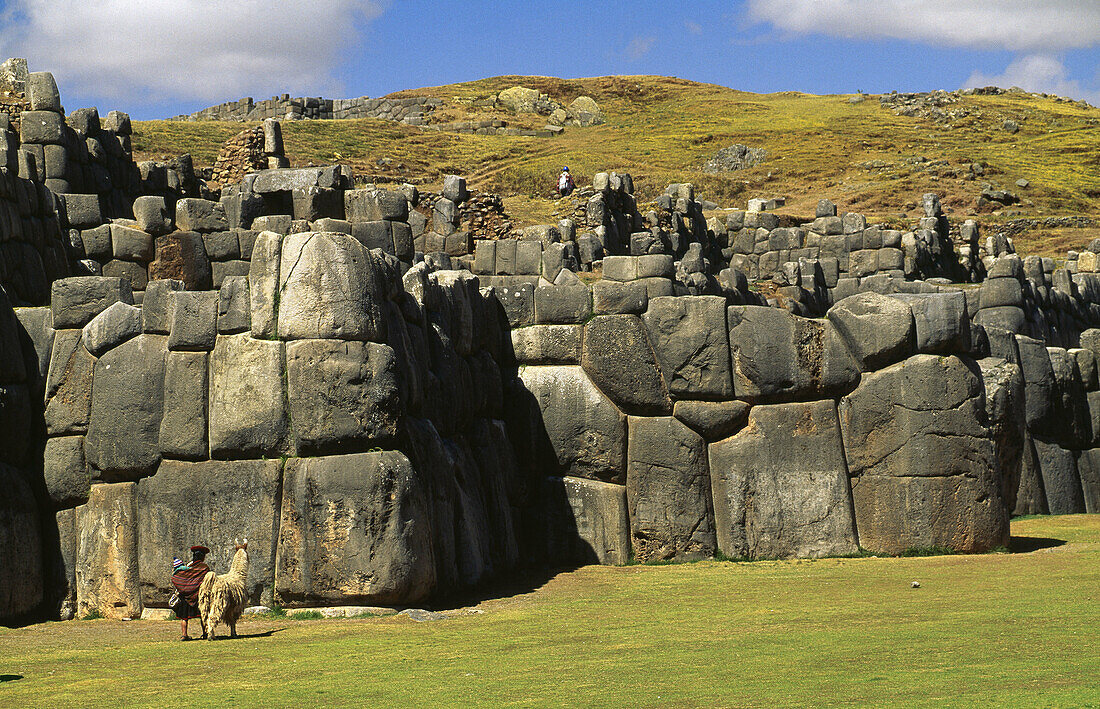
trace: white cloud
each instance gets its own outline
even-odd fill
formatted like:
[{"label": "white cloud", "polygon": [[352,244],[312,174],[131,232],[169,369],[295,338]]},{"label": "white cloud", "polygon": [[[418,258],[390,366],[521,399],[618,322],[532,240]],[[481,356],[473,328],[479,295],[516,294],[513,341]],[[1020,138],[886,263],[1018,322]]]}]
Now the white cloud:
[{"label": "white cloud", "polygon": [[967,79],[962,88],[997,86],[1005,88],[1017,86],[1031,92],[1046,93],[1078,99],[1085,99],[1094,104],[1100,103],[1100,94],[1083,89],[1079,82],[1068,77],[1066,67],[1056,58],[1048,55],[1034,54],[1021,57],[1013,61],[1001,75],[987,75],[976,71]]},{"label": "white cloud", "polygon": [[338,88],[332,72],[359,34],[359,27],[382,12],[381,0],[272,1],[268,0],[96,0],[18,0],[8,3],[0,20],[0,55],[26,57],[31,70],[51,70],[61,84],[79,87],[80,94],[142,102],[172,98],[220,102],[250,94],[259,98],[285,91],[320,95]]},{"label": "white cloud", "polygon": [[685,27],[691,35],[702,35],[703,31],[702,25],[697,22],[686,20],[685,23]]},{"label": "white cloud", "polygon": [[650,52],[656,43],[656,37],[648,37],[636,36],[627,45],[625,52],[628,58],[635,61],[640,59]]},{"label": "white cloud", "polygon": [[749,16],[755,20],[768,23],[781,30],[798,34],[818,34],[846,38],[884,38],[910,40],[933,44],[984,49],[1042,52],[1097,46],[1100,42],[1100,3],[1095,0],[1017,0],[1003,2],[987,0],[748,0]]}]

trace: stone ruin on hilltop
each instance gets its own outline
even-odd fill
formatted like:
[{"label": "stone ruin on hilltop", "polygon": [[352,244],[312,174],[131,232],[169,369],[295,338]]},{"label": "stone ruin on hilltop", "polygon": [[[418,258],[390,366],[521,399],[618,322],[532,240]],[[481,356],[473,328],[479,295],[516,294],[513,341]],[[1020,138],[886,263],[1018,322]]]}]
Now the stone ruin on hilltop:
[{"label": "stone ruin on hilltop", "polygon": [[[52,76],[29,74],[29,107],[0,157],[0,617],[9,624],[42,617],[136,617],[167,602],[171,558],[197,541],[212,547],[214,566],[224,569],[235,537],[251,541],[250,601],[291,607],[354,604],[409,605],[507,579],[519,569],[664,559],[814,557],[935,547],[977,553],[1007,545],[1010,514],[1096,512],[1100,507],[1100,273],[1100,240],[1059,268],[1052,259],[1016,256],[1007,237],[981,238],[973,221],[953,230],[934,195],[924,196],[925,217],[908,230],[884,229],[823,199],[812,222],[757,209],[706,219],[690,184],[671,185],[651,212],[639,213],[630,175],[597,174],[581,219],[527,228],[519,239],[475,240],[457,227],[466,181],[451,175],[428,206],[415,186],[354,188],[346,166],[259,169],[213,193],[202,191],[187,160],[167,165],[128,163],[128,119],[116,113],[102,126],[94,110],[76,111],[63,120]],[[275,146],[278,123],[264,125]]]}]

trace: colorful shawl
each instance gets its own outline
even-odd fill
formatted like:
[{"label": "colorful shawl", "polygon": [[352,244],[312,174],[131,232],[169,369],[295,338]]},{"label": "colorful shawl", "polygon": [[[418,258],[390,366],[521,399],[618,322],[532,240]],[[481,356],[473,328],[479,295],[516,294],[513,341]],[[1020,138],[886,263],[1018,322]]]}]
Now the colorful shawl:
[{"label": "colorful shawl", "polygon": [[174,573],[172,577],[173,586],[177,589],[182,597],[191,605],[197,605],[198,591],[203,579],[210,570],[205,563],[197,561],[192,563],[190,567],[186,567]]}]

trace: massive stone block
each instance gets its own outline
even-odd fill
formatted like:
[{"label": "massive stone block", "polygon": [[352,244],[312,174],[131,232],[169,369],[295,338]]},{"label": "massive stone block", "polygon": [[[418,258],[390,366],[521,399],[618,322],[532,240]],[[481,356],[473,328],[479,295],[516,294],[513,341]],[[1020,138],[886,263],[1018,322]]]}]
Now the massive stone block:
[{"label": "massive stone block", "polygon": [[53,327],[58,330],[73,328],[81,328],[97,315],[115,302],[133,304],[133,298],[129,282],[122,279],[99,276],[80,276],[54,281],[51,290],[51,306],[53,313]]},{"label": "massive stone block", "polygon": [[169,352],[167,356],[164,389],[164,408],[159,437],[160,450],[165,457],[187,460],[206,459],[208,452],[207,429],[207,403],[208,385],[207,352]]},{"label": "massive stone block", "polygon": [[914,294],[897,294],[892,296],[908,304],[914,316],[917,351],[922,353],[943,354],[969,352],[971,342],[970,324],[965,293],[960,290],[942,293]]},{"label": "massive stone block", "polygon": [[436,586],[426,492],[410,462],[402,453],[390,452],[314,458],[291,458],[285,465],[281,524],[276,561],[276,601],[286,605],[330,604],[334,602],[411,604],[428,596]]},{"label": "massive stone block", "polygon": [[162,462],[156,474],[139,482],[137,488],[137,526],[141,543],[139,548],[140,590],[144,605],[165,606],[171,593],[171,560],[174,555],[183,558],[191,544],[204,544],[212,550],[206,562],[218,573],[227,573],[236,540],[248,539],[249,568],[247,590],[250,603],[271,604],[274,581],[274,552],[278,518],[278,495],[281,477],[281,463],[277,460],[183,462],[166,460]]},{"label": "massive stone block", "polygon": [[750,412],[747,426],[738,435],[710,445],[709,456],[718,547],[726,556],[755,558],[835,556],[858,552],[846,467],[835,403],[827,401],[756,406]]},{"label": "massive stone block", "polygon": [[52,506],[56,509],[72,508],[87,502],[90,488],[90,480],[84,456],[84,436],[66,436],[47,439],[43,459],[43,470],[46,487]]},{"label": "massive stone block", "polygon": [[278,322],[277,318],[279,301],[280,265],[283,235],[265,230],[259,234],[254,243],[248,279],[251,307],[250,318],[252,335],[257,338],[271,339],[276,336]]},{"label": "massive stone block", "polygon": [[544,534],[546,558],[562,564],[587,564],[594,563],[616,565],[625,564],[630,559],[630,533],[625,486],[572,477],[558,478],[545,478],[542,494],[546,524]]},{"label": "massive stone block", "polygon": [[650,299],[648,309],[643,317],[664,378],[673,397],[681,399],[732,399],[734,389],[730,373],[730,360],[726,321],[726,300],[718,296],[673,297],[667,296]]},{"label": "massive stone block", "polygon": [[333,339],[383,341],[385,336],[381,305],[383,298],[380,275],[366,248],[346,234],[305,232],[288,236],[283,239],[279,271],[278,334],[281,339]]},{"label": "massive stone block", "polygon": [[156,259],[149,264],[148,274],[149,280],[164,279],[182,280],[187,290],[209,290],[212,286],[212,270],[201,235],[193,231],[179,231],[156,238]]},{"label": "massive stone block", "polygon": [[159,438],[163,406],[163,395],[167,338],[159,335],[142,334],[113,349],[97,360],[94,366],[91,409],[85,444],[85,455],[96,477],[106,481],[135,480],[154,471],[160,459]]},{"label": "massive stone block", "polygon": [[1033,439],[1038,459],[1040,473],[1048,510],[1050,514],[1070,514],[1086,512],[1081,481],[1079,475],[1075,453],[1060,446],[1056,443],[1043,440],[1037,437]]},{"label": "massive stone block", "polygon": [[610,400],[595,387],[580,367],[564,366],[528,366],[518,374],[524,389],[541,411],[541,431],[536,432],[539,456],[549,454],[551,460],[543,461],[549,472],[621,483],[625,481],[625,455],[626,441],[625,418]]},{"label": "massive stone block", "polygon": [[864,292],[846,298],[832,307],[826,315],[844,338],[863,371],[871,371],[902,360],[916,352],[917,342],[913,314],[908,304],[897,299],[871,292]]},{"label": "massive stone block", "polygon": [[672,417],[629,417],[626,485],[632,548],[638,560],[706,558],[713,555],[716,549],[715,531],[710,489],[706,444],[700,436]]},{"label": "massive stone block", "polygon": [[1054,391],[1055,385],[1054,374],[1048,351],[1043,342],[1022,336],[1017,335],[1016,340],[1025,387],[1025,415],[1027,427],[1035,432],[1052,434],[1056,436],[1062,432],[1055,419]]},{"label": "massive stone block", "polygon": [[1020,482],[1025,429],[1024,380],[1019,366],[998,358],[986,358],[978,361],[984,382],[986,414],[994,447],[1001,484],[1002,497],[1009,512],[1015,509],[1017,492]]},{"label": "massive stone block", "polygon": [[397,365],[394,350],[387,345],[339,340],[302,340],[286,344],[288,382],[287,387],[290,417],[299,454],[316,454],[359,451],[391,441],[396,435],[398,423],[404,412],[398,393]]},{"label": "massive stone block", "polygon": [[0,620],[12,619],[32,611],[43,599],[43,569],[40,516],[35,498],[24,476],[19,470],[0,463],[0,525],[0,548],[4,549],[4,565],[0,577]]},{"label": "massive stone block", "polygon": [[78,617],[83,617],[94,611],[108,618],[139,618],[142,610],[138,565],[138,532],[135,482],[93,485],[87,504],[77,508],[78,545],[75,572]]},{"label": "massive stone block", "polygon": [[247,332],[237,335],[219,336],[210,358],[209,437],[211,457],[219,459],[277,456],[287,452],[288,426],[283,377],[283,343],[252,339]]},{"label": "massive stone block", "polygon": [[834,397],[847,393],[859,383],[858,367],[836,329],[829,321],[800,318],[782,309],[760,306],[731,306],[728,310],[729,337],[735,390],[739,398],[762,403]]},{"label": "massive stone block", "polygon": [[62,330],[56,333],[47,379],[45,418],[48,435],[61,435],[86,432],[90,413],[92,390],[92,376],[95,360],[82,345],[81,330]]},{"label": "massive stone block", "polygon": [[585,371],[596,385],[621,408],[629,413],[642,415],[665,414],[670,412],[672,404],[646,329],[641,319],[633,315],[608,315],[594,317],[585,327],[581,360]]},{"label": "massive stone block", "polygon": [[964,552],[981,552],[1008,542],[1007,514],[1001,494],[992,439],[986,427],[982,383],[974,366],[955,356],[918,355],[873,374],[865,374],[858,389],[841,401],[839,410],[852,489],[860,545],[875,552],[898,553],[910,548],[945,547]]}]

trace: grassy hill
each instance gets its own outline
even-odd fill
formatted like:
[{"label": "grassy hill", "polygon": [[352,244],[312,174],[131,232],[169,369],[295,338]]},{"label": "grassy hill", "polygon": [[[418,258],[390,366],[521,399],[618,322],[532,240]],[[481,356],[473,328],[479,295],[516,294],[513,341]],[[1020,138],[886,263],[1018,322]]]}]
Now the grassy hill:
[{"label": "grassy hill", "polygon": [[[818,197],[831,197],[843,210],[863,212],[872,218],[913,217],[922,192],[937,191],[956,218],[971,215],[984,181],[1019,194],[1023,203],[981,218],[988,222],[1013,216],[1100,215],[1100,110],[1077,103],[1021,93],[959,97],[948,109],[967,114],[948,121],[896,115],[873,96],[853,104],[850,95],[756,94],[669,77],[623,76],[568,80],[545,77],[503,76],[465,83],[399,92],[393,96],[430,95],[446,100],[435,119],[444,121],[502,117],[515,126],[541,127],[544,117],[505,115],[475,106],[475,101],[517,84],[538,89],[564,104],[583,93],[596,99],[608,119],[605,125],[588,128],[569,127],[561,137],[545,138],[465,135],[421,130],[380,120],[306,121],[282,124],[287,152],[294,164],[345,162],[361,174],[435,181],[448,172],[466,175],[473,188],[505,194],[509,211],[523,223],[536,223],[553,217],[552,188],[560,166],[567,163],[582,184],[599,170],[631,172],[641,201],[655,197],[669,182],[694,182],[699,196],[726,206],[742,206],[750,196],[786,196],[790,213],[810,214]],[[221,142],[244,127],[241,123],[148,121],[134,123],[134,149],[141,160],[191,152],[199,165],[212,163]],[[736,142],[767,150],[767,159],[755,168],[720,174],[704,174],[699,167],[717,151]],[[1076,229],[1070,235],[1046,234],[1039,248],[1081,243]],[[1006,118],[1021,126],[1015,134],[1001,129]],[[1030,181],[1027,189],[1014,186],[1020,178]],[[982,165],[980,176],[973,173],[972,164]]]}]

